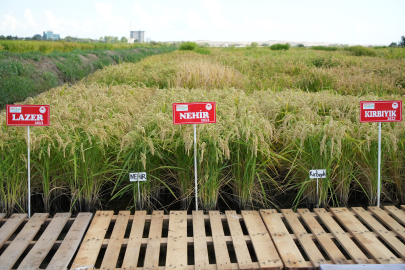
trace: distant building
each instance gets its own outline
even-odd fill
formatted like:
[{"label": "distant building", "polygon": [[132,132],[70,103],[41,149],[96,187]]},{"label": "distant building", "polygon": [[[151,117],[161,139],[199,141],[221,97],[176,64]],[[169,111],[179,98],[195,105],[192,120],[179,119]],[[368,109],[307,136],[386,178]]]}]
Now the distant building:
[{"label": "distant building", "polygon": [[151,38],[146,38],[146,42],[151,42]]},{"label": "distant building", "polygon": [[60,34],[54,34],[53,31],[47,31],[45,32],[44,30],[42,39],[47,40],[60,40]]},{"label": "distant building", "polygon": [[136,43],[136,41],[139,42],[145,42],[145,31],[130,31],[130,39],[133,39]]}]

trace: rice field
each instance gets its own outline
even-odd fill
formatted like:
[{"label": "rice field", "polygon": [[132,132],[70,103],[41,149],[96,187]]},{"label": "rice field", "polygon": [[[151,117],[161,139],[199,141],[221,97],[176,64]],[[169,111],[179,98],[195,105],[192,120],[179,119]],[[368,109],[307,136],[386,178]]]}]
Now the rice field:
[{"label": "rice field", "polygon": [[[328,51],[293,48],[287,51],[272,51],[267,48],[210,48],[211,54],[179,51],[148,57],[138,62],[105,67],[88,76],[75,85],[56,87],[33,98],[26,99],[23,104],[51,104],[51,127],[31,127],[31,184],[45,211],[53,211],[57,205],[68,204],[71,211],[91,210],[124,202],[127,209],[168,209],[174,204],[183,209],[194,209],[193,126],[189,125],[172,125],[172,102],[217,101],[217,124],[197,126],[199,205],[203,210],[233,208],[241,209],[295,207],[302,205],[339,206],[363,203],[372,205],[376,203],[377,177],[377,149],[378,123],[359,123],[359,101],[364,100],[404,100],[405,70],[404,50],[399,48],[379,51],[373,56],[358,56],[347,50]],[[0,184],[0,212],[21,212],[27,209],[27,173],[26,128],[6,126],[4,110],[0,114]],[[405,163],[405,123],[382,124],[382,201],[402,204],[405,199],[404,167]],[[316,195],[316,182],[308,176],[309,169],[327,169],[327,178],[319,182],[319,199]],[[139,191],[136,183],[129,183],[128,172],[147,171],[149,181],[141,182]]]}]

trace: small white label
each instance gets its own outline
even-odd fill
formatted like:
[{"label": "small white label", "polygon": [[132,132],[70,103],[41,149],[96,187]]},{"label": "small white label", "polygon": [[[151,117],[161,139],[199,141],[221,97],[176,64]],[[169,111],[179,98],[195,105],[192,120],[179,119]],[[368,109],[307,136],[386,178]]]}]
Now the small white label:
[{"label": "small white label", "polygon": [[10,107],[10,113],[21,113],[21,107]]},{"label": "small white label", "polygon": [[374,110],[375,108],[375,103],[363,103],[363,109],[368,110]]},{"label": "small white label", "polygon": [[188,111],[188,105],[177,105],[176,108],[177,111]]},{"label": "small white label", "polygon": [[137,172],[135,173],[129,173],[130,182],[145,181],[147,181],[147,176],[146,172]]},{"label": "small white label", "polygon": [[320,169],[316,170],[310,170],[309,173],[309,177],[310,179],[317,178],[326,178],[326,169]]}]

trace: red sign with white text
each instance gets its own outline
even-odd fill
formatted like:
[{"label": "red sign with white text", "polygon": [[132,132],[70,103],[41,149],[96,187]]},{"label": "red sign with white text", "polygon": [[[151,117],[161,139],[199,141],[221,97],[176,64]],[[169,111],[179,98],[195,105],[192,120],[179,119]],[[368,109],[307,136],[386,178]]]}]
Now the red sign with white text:
[{"label": "red sign with white text", "polygon": [[193,103],[173,103],[173,124],[197,124],[216,123],[216,102],[195,102]]},{"label": "red sign with white text", "polygon": [[6,108],[7,122],[7,126],[50,126],[50,105],[7,105]]},{"label": "red sign with white text", "polygon": [[395,100],[393,101],[360,101],[360,122],[402,122],[402,100]]}]

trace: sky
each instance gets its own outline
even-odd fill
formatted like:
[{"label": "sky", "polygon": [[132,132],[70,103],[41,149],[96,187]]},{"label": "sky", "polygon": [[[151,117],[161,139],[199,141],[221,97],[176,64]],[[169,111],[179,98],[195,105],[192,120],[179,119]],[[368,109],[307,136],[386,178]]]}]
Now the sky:
[{"label": "sky", "polygon": [[338,0],[207,0],[142,0],[138,1],[122,0],[109,1],[75,0],[64,1],[46,0],[18,0],[12,1],[0,0],[0,35],[8,36],[31,37],[51,29],[62,38],[69,36],[97,39],[103,36],[129,37],[130,25],[132,30],[144,30],[145,36],[157,41],[188,41],[199,40],[222,41],[259,41],[278,40],[324,42],[328,43],[384,45],[399,41],[401,36],[405,35],[405,0],[399,0]]}]

